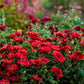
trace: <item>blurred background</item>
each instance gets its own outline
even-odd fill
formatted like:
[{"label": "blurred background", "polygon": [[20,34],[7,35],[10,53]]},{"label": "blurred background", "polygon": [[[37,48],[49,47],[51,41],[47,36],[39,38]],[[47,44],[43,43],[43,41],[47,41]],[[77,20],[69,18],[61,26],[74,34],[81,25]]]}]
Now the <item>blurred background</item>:
[{"label": "blurred background", "polygon": [[[28,23],[29,25],[28,17],[27,19],[28,14],[32,14],[33,15],[37,18],[42,18],[44,16],[49,16],[51,17],[53,21],[57,22],[56,24],[62,20],[63,20],[62,15],[66,14],[67,16],[70,15],[74,17],[77,16],[81,18],[81,20],[83,20],[84,22],[84,0],[0,0],[0,4],[3,4],[1,3],[5,4],[4,11],[5,16],[7,23],[8,24],[16,29],[21,28],[25,28]],[[0,8],[0,15],[2,15],[2,12]]]}]

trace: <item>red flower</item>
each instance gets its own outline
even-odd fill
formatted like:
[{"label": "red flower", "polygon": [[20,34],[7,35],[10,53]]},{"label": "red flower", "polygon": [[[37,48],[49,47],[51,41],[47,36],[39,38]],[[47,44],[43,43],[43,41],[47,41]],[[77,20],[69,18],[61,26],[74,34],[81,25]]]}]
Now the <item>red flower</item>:
[{"label": "red flower", "polygon": [[34,47],[40,47],[41,46],[41,42],[40,42],[36,40],[33,40],[35,41],[30,44]]},{"label": "red flower", "polygon": [[3,30],[6,28],[6,25],[0,25],[0,29]]},{"label": "red flower", "polygon": [[18,76],[12,76],[14,77],[10,77],[9,80],[9,81],[14,83],[15,82],[21,82],[21,78]]},{"label": "red flower", "polygon": [[77,32],[72,32],[71,37],[74,38],[80,38],[82,36]]},{"label": "red flower", "polygon": [[70,30],[66,30],[64,31],[67,35],[67,36],[71,35]]},{"label": "red flower", "polygon": [[0,54],[0,58],[4,59],[6,56],[5,54]]},{"label": "red flower", "polygon": [[74,29],[78,31],[82,28],[79,26],[75,26]]},{"label": "red flower", "polygon": [[46,22],[47,21],[42,21],[41,23],[43,26]]},{"label": "red flower", "polygon": [[55,59],[53,59],[57,62],[61,62],[61,63],[65,61],[65,59],[62,54],[62,53],[55,51],[53,51],[52,55],[54,55]]},{"label": "red flower", "polygon": [[24,66],[29,66],[31,64],[25,59],[20,59],[18,62],[19,65]]},{"label": "red flower", "polygon": [[39,18],[34,18],[33,19],[32,18],[30,22],[32,23],[35,23],[41,20],[37,19]]},{"label": "red flower", "polygon": [[30,64],[32,65],[36,65],[36,60],[32,59],[33,60],[29,60]]},{"label": "red flower", "polygon": [[0,8],[5,7],[5,5],[4,4],[0,4]]},{"label": "red flower", "polygon": [[54,46],[56,45],[51,45],[51,48],[56,51],[58,51],[62,50],[62,49],[61,45],[58,45]]},{"label": "red flower", "polygon": [[72,61],[70,62],[77,62],[78,58],[77,57],[72,55],[73,56],[67,55],[68,57],[66,58]]},{"label": "red flower", "polygon": [[33,76],[30,78],[37,80],[39,83],[40,84],[43,78],[39,78],[38,75],[39,74],[35,75],[31,75]]},{"label": "red flower", "polygon": [[53,26],[49,26],[49,29],[53,29]]},{"label": "red flower", "polygon": [[34,19],[34,16],[30,14],[28,16],[29,19]]},{"label": "red flower", "polygon": [[50,71],[53,73],[54,73],[55,77],[56,75],[58,79],[63,76],[62,70],[57,67],[52,67]]},{"label": "red flower", "polygon": [[48,17],[43,17],[42,19],[43,21],[47,21],[51,20],[51,17],[50,17],[46,16]]},{"label": "red flower", "polygon": [[39,33],[35,32],[31,31],[33,32],[28,32],[27,31],[28,35],[33,36],[39,36]]},{"label": "red flower", "polygon": [[14,73],[19,69],[17,64],[10,64],[12,65],[7,65],[7,71],[12,72],[10,73]]},{"label": "red flower", "polygon": [[10,75],[10,73],[8,72],[4,73],[3,73],[1,77],[3,79],[5,79],[9,77]]},{"label": "red flower", "polygon": [[69,44],[65,45],[62,49],[63,50],[67,53],[72,50],[72,49],[71,45],[67,45]]},{"label": "red flower", "polygon": [[84,28],[81,28],[81,31],[84,32]]},{"label": "red flower", "polygon": [[78,51],[74,51],[73,56],[77,57],[79,60],[83,60],[84,58],[84,57],[83,53],[82,53]]},{"label": "red flower", "polygon": [[17,59],[28,59],[26,55],[23,54],[25,53],[17,52],[15,55]]},{"label": "red flower", "polygon": [[30,36],[29,38],[33,40],[39,40],[42,39],[38,36]]},{"label": "red flower", "polygon": [[42,59],[37,59],[35,60],[37,67],[40,67],[42,63]]},{"label": "red flower", "polygon": [[26,25],[26,28],[30,30],[33,28],[31,25]]},{"label": "red flower", "polygon": [[0,79],[0,84],[10,84],[9,81],[2,79],[1,81]]},{"label": "red flower", "polygon": [[47,58],[41,58],[42,62],[42,64],[46,64],[50,62],[49,61]]},{"label": "red flower", "polygon": [[21,35],[21,32],[17,32],[15,33],[17,36]]},{"label": "red flower", "polygon": [[14,42],[18,42],[21,43],[23,42],[23,38],[19,37],[14,37]]},{"label": "red flower", "polygon": [[12,38],[16,37],[18,35],[14,34],[10,34],[9,37]]},{"label": "red flower", "polygon": [[80,43],[82,47],[83,45],[84,47],[84,40]]},{"label": "red flower", "polygon": [[4,43],[1,42],[0,45],[1,47],[4,46]]},{"label": "red flower", "polygon": [[47,53],[51,51],[51,48],[47,46],[42,46],[38,48],[40,49],[36,50],[40,53]]},{"label": "red flower", "polygon": [[10,64],[14,61],[12,60],[6,59],[2,59],[2,62],[8,64]]},{"label": "red flower", "polygon": [[58,36],[66,38],[67,36],[67,34],[62,32],[57,32],[53,34],[56,36]]}]

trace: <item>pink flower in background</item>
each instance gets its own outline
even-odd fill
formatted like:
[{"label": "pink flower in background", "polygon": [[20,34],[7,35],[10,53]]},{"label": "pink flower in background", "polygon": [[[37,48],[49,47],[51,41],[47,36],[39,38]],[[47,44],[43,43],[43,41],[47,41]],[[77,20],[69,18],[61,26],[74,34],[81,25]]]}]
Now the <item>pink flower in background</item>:
[{"label": "pink flower in background", "polygon": [[77,10],[78,14],[82,14],[82,11],[79,10],[78,12]]},{"label": "pink flower in background", "polygon": [[59,10],[63,9],[63,6],[61,4],[58,8]]},{"label": "pink flower in background", "polygon": [[7,0],[4,0],[5,4],[8,4],[10,6],[11,5],[11,1]]}]

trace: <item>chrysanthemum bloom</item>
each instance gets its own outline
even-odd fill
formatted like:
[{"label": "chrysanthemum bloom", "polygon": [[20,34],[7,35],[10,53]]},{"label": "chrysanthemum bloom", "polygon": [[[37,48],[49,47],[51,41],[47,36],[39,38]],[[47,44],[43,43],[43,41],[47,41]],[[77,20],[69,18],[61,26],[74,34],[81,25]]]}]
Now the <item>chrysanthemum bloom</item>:
[{"label": "chrysanthemum bloom", "polygon": [[81,36],[81,34],[77,32],[72,32],[71,37],[74,38],[80,38]]},{"label": "chrysanthemum bloom", "polygon": [[67,59],[71,60],[72,63],[75,62],[79,61],[77,60],[79,59],[75,56],[71,55],[72,56],[68,55],[67,54]]},{"label": "chrysanthemum bloom", "polygon": [[35,60],[37,67],[40,67],[42,63],[42,59],[37,59]]},{"label": "chrysanthemum bloom", "polygon": [[23,38],[21,37],[14,37],[14,42],[17,42],[22,43],[23,42]]},{"label": "chrysanthemum bloom", "polygon": [[53,26],[49,26],[49,29],[53,29]]},{"label": "chrysanthemum bloom", "polygon": [[69,29],[64,31],[67,35],[68,36],[72,35],[71,34]]},{"label": "chrysanthemum bloom", "polygon": [[83,27],[77,26],[75,26],[74,29],[78,31]]},{"label": "chrysanthemum bloom", "polygon": [[34,19],[34,16],[30,14],[29,14],[26,16],[30,19]]},{"label": "chrysanthemum bloom", "polygon": [[66,46],[62,47],[62,51],[63,50],[67,53],[72,50],[72,49],[71,45],[67,45],[69,44],[65,45]]},{"label": "chrysanthemum bloom", "polygon": [[33,36],[39,36],[40,34],[36,32],[32,32],[34,31],[30,32],[26,32],[28,35]]},{"label": "chrysanthemum bloom", "polygon": [[12,65],[7,65],[7,71],[12,72],[10,73],[14,73],[19,69],[17,64],[10,64]]},{"label": "chrysanthemum bloom", "polygon": [[14,34],[9,34],[9,37],[12,38],[16,37],[18,35]]},{"label": "chrysanthemum bloom", "polygon": [[50,21],[51,19],[51,17],[46,16],[41,19],[44,21]]},{"label": "chrysanthemum bloom", "polygon": [[6,6],[4,4],[0,4],[0,8],[2,8]]},{"label": "chrysanthemum bloom", "polygon": [[33,28],[31,25],[26,25],[26,28],[30,30]]},{"label": "chrysanthemum bloom", "polygon": [[65,38],[67,37],[67,34],[63,32],[59,32],[61,31],[54,33],[55,36],[59,36]]},{"label": "chrysanthemum bloom", "polygon": [[28,59],[20,59],[18,62],[19,65],[22,66],[29,66],[30,65],[29,61],[26,60]]},{"label": "chrysanthemum bloom", "polygon": [[47,21],[42,21],[41,23],[43,26],[46,22]]},{"label": "chrysanthemum bloom", "polygon": [[15,32],[14,34],[18,35],[17,36],[21,35],[21,32]]},{"label": "chrysanthemum bloom", "polygon": [[51,45],[51,48],[56,51],[58,51],[62,50],[62,49],[61,45]]},{"label": "chrysanthemum bloom", "polygon": [[36,50],[40,53],[45,53],[43,54],[50,52],[51,50],[51,48],[47,46],[42,46],[38,48],[40,49]]},{"label": "chrysanthemum bloom", "polygon": [[0,25],[0,29],[3,30],[6,28],[6,25]]},{"label": "chrysanthemum bloom", "polygon": [[1,75],[2,80],[3,79],[5,79],[9,77],[10,75],[10,73],[8,72],[4,73]]},{"label": "chrysanthemum bloom", "polygon": [[84,57],[83,53],[82,53],[78,51],[74,51],[73,54],[73,56],[77,57],[79,60],[83,60],[84,58]]},{"label": "chrysanthemum bloom", "polygon": [[81,28],[81,31],[84,32],[84,28]]},{"label": "chrysanthemum bloom", "polygon": [[38,40],[42,39],[38,36],[35,36],[31,35],[33,36],[29,36],[30,39],[34,40]]},{"label": "chrysanthemum bloom", "polygon": [[83,45],[84,47],[84,40],[80,43],[82,47]]},{"label": "chrysanthemum bloom", "polygon": [[4,46],[4,43],[1,42],[0,45],[1,47]]},{"label": "chrysanthemum bloom", "polygon": [[30,65],[36,65],[36,60],[35,59],[31,59],[30,61],[29,59]]},{"label": "chrysanthemum bloom", "polygon": [[2,59],[2,62],[8,64],[10,64],[14,61],[12,60],[6,59]]},{"label": "chrysanthemum bloom", "polygon": [[57,67],[52,67],[50,71],[53,73],[54,73],[55,77],[56,75],[58,79],[63,76],[62,70]]},{"label": "chrysanthemum bloom", "polygon": [[42,62],[42,64],[46,64],[50,62],[49,61],[47,58],[41,58]]},{"label": "chrysanthemum bloom", "polygon": [[61,63],[65,61],[65,58],[62,54],[62,53],[55,51],[53,51],[52,56],[53,54],[55,58],[54,61],[59,62]]},{"label": "chrysanthemum bloom", "polygon": [[33,18],[33,20],[32,18],[30,22],[34,24],[35,23],[41,20],[37,18]]}]

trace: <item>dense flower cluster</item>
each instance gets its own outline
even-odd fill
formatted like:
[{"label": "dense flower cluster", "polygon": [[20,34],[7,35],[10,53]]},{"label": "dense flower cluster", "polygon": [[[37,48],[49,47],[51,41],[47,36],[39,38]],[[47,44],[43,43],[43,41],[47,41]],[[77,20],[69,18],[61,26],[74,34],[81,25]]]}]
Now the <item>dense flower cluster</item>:
[{"label": "dense flower cluster", "polygon": [[[66,70],[69,65],[70,67],[70,68],[74,70],[74,68],[75,66],[80,64],[73,65],[75,64],[73,63],[79,63],[83,61],[84,59],[84,54],[83,50],[82,50],[84,46],[84,42],[83,38],[84,34],[83,32],[84,28],[80,27],[82,26],[77,26],[73,27],[73,31],[69,29],[67,30],[59,30],[59,27],[49,26],[48,25],[48,30],[51,35],[50,37],[45,37],[41,36],[44,34],[38,32],[32,31],[34,26],[28,25],[30,28],[29,27],[27,32],[26,30],[24,35],[22,31],[23,30],[17,30],[17,32],[13,33],[8,35],[7,40],[12,42],[5,43],[1,42],[0,43],[0,84],[20,83],[22,84],[25,82],[30,82],[33,84],[34,82],[37,84],[37,82],[40,84],[49,82],[50,84],[50,78],[52,81],[54,80],[58,81],[54,78],[58,78],[59,80],[62,78],[63,78],[67,71],[71,71],[70,70],[64,71]],[[45,27],[46,21],[50,21],[52,19],[49,17],[43,17],[40,24],[43,27]],[[33,15],[28,15],[27,17],[29,18],[31,23],[35,23],[39,21],[41,21],[40,20],[36,18],[35,19]],[[5,25],[1,25],[0,28],[1,30],[5,29],[6,27]],[[34,24],[33,24],[33,25],[38,26]],[[39,24],[37,25],[39,26]],[[2,32],[4,31],[0,31]]]}]

